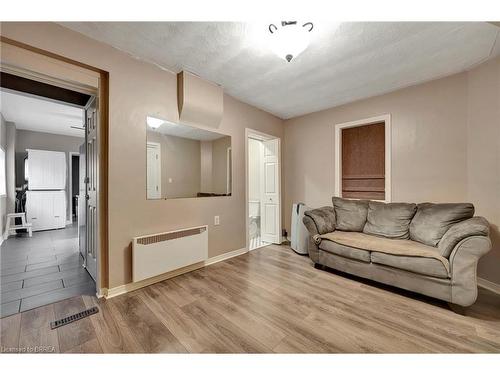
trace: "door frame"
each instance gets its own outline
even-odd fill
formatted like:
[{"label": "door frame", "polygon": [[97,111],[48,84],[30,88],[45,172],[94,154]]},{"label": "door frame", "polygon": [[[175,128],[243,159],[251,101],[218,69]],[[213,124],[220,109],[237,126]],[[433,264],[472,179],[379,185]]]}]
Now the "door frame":
[{"label": "door frame", "polygon": [[228,147],[226,151],[226,194],[231,194],[232,196],[232,178],[233,180],[232,171],[232,158],[233,160],[232,151],[232,147]]},{"label": "door frame", "polygon": [[[98,153],[99,163],[98,221],[98,229],[99,237],[98,244],[96,294],[99,298],[106,295],[109,284],[109,276],[108,255],[109,251],[108,218],[108,184],[109,150],[109,73],[101,69],[30,45],[0,35],[0,43],[24,50],[24,54],[15,65],[0,65],[0,70],[7,71],[12,74],[28,77],[33,80],[50,84],[94,96],[98,99],[99,122],[99,149]],[[26,56],[38,56],[53,67],[57,65],[58,77],[34,67],[38,61],[33,62],[28,60]],[[95,85],[89,85],[93,78],[97,82]]]},{"label": "door frame", "polygon": [[70,210],[70,220],[68,224],[68,219],[66,219],[67,226],[68,225],[74,223],[72,222],[73,212],[72,200],[73,192],[73,188],[72,184],[73,180],[72,171],[73,173],[72,162],[72,157],[75,156],[80,156],[79,152],[69,152],[69,159],[68,163],[69,167],[69,174],[68,178],[69,188],[70,202],[69,200]]},{"label": "door frame", "polygon": [[333,195],[341,198],[342,184],[342,144],[341,137],[342,129],[358,127],[377,123],[384,122],[385,126],[384,133],[385,131],[385,199],[382,201],[388,203],[392,202],[391,179],[391,164],[392,160],[391,151],[392,147],[391,146],[391,113],[353,121],[333,125],[334,131],[334,190]]},{"label": "door frame", "polygon": [[[146,148],[146,152],[149,144],[154,145],[155,145],[155,147],[158,151],[159,160],[157,164],[157,172],[159,183],[159,197],[155,198],[150,198],[147,196],[147,192],[148,190],[146,186],[146,190],[146,199],[162,199],[162,185],[161,164],[161,156],[162,158],[161,149],[161,143],[157,142],[147,141]],[[147,172],[147,167],[146,169],[146,174]]]},{"label": "door frame", "polygon": [[[249,128],[245,128],[245,232],[246,238],[245,242],[247,251],[250,251],[249,234],[249,158],[249,149],[248,145],[250,137],[251,138],[257,139],[262,141],[274,139],[278,139],[278,158],[279,162],[278,171],[278,179],[280,188],[279,195],[279,205],[280,209],[279,216],[279,236],[282,242],[282,217],[283,213],[282,200],[282,194],[283,188],[281,183],[282,179],[282,162],[281,141],[280,137],[269,134]],[[252,251],[260,248],[259,246]]]}]

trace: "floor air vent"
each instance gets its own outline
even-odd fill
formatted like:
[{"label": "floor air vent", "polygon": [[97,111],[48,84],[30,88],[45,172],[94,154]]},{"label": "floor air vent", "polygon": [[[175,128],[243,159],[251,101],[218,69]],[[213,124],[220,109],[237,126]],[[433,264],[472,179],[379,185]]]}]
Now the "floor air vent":
[{"label": "floor air vent", "polygon": [[99,308],[95,306],[91,308],[83,311],[55,321],[50,323],[51,329],[56,329],[60,327],[74,322],[89,316],[95,314],[100,310],[97,309]]}]

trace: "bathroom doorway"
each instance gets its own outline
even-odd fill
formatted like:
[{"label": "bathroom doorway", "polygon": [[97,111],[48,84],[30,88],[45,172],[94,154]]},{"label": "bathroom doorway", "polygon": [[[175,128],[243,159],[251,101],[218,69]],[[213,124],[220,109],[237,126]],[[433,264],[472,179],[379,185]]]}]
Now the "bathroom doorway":
[{"label": "bathroom doorway", "polygon": [[280,139],[251,129],[246,129],[246,199],[247,249],[252,250],[274,243],[281,244],[281,160]]}]

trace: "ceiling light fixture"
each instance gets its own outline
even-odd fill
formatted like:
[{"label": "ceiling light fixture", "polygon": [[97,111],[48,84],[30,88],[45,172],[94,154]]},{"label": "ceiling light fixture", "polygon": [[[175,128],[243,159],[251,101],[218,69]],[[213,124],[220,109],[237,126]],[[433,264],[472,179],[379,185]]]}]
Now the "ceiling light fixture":
[{"label": "ceiling light fixture", "polygon": [[155,129],[159,128],[159,127],[166,121],[161,119],[149,116],[147,116],[147,124],[150,128]]},{"label": "ceiling light fixture", "polygon": [[313,29],[313,25],[310,21],[301,25],[296,22],[298,21],[282,21],[279,29],[275,24],[270,24],[268,28],[271,35],[270,44],[271,49],[280,57],[284,59],[288,62],[295,58],[309,46],[309,34]]}]

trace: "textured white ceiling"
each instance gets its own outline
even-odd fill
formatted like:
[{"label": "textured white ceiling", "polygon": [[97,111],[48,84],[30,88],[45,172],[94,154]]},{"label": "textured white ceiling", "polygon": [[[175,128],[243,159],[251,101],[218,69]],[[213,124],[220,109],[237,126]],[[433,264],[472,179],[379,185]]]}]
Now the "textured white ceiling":
[{"label": "textured white ceiling", "polygon": [[28,96],[8,91],[0,90],[0,111],[5,119],[7,121],[15,123],[17,129],[72,136],[84,138],[85,134],[83,130],[74,129],[69,126],[83,127],[84,113],[83,109],[47,100],[42,99],[32,96]]},{"label": "textured white ceiling", "polygon": [[273,54],[268,47],[267,23],[175,22],[147,23],[143,22],[80,22],[62,24],[67,27],[127,52],[132,55],[175,72],[188,70],[210,81],[222,85],[227,93],[241,100],[285,119],[377,95],[415,84],[463,71],[487,59],[500,54],[498,36],[500,28],[490,23],[426,23],[399,22],[379,23],[363,22],[334,24],[315,22],[315,27],[311,35],[311,45],[299,56],[289,64]]}]

